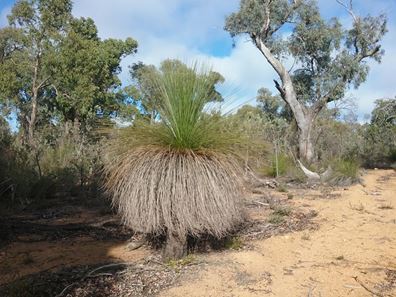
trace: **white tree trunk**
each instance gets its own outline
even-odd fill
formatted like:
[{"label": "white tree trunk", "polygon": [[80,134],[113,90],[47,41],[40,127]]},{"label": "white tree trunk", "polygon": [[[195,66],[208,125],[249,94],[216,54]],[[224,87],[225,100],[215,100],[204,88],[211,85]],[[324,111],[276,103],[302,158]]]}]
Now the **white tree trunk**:
[{"label": "white tree trunk", "polygon": [[298,145],[299,158],[309,163],[310,163],[316,159],[316,157],[312,140],[312,131],[313,121],[309,116],[308,119],[302,123],[297,123],[299,131],[298,140]]},{"label": "white tree trunk", "polygon": [[294,89],[291,76],[283,65],[271,52],[262,41],[260,38],[256,38],[255,41],[256,45],[267,60],[277,73],[282,81],[281,94],[283,99],[292,111],[298,127],[298,137],[299,147],[298,145],[299,158],[309,163],[315,159],[315,152],[311,137],[314,116],[308,111],[306,107],[297,100],[297,95]]}]

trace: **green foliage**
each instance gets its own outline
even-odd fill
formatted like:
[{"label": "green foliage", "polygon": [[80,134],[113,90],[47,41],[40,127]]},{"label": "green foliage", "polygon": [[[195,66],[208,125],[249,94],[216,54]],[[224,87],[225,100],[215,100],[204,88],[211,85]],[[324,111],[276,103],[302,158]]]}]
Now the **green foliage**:
[{"label": "green foliage", "polygon": [[358,178],[359,168],[360,167],[358,162],[354,160],[344,160],[340,159],[342,160],[338,160],[334,163],[333,163],[335,174],[354,179]]},{"label": "green foliage", "polygon": [[[0,103],[16,111],[23,131],[27,133],[28,127],[33,131],[38,121],[48,120],[47,109],[41,108],[41,104],[46,100],[47,94],[44,90],[50,85],[50,74],[53,61],[56,57],[55,48],[61,39],[71,17],[71,1],[55,0],[51,1],[45,0],[36,0],[28,1],[22,0],[16,2],[9,16],[9,26],[0,30],[1,42],[4,46],[0,66]],[[31,132],[28,137],[32,138]]]},{"label": "green foliage", "polygon": [[370,167],[388,167],[396,163],[396,99],[389,99],[385,100],[380,100],[376,101],[376,105],[372,113],[371,123],[364,125],[361,133],[363,137],[362,146],[361,150],[359,152],[364,165]]},{"label": "green foliage", "polygon": [[[127,147],[145,145],[155,145],[177,149],[206,150],[204,149],[227,150],[230,146],[240,143],[240,136],[236,133],[230,131],[226,131],[223,127],[222,117],[211,109],[208,105],[216,96],[214,85],[218,82],[218,78],[213,76],[203,67],[199,67],[196,63],[191,69],[185,66],[169,67],[169,65],[163,63],[161,69],[155,76],[151,77],[150,84],[158,95],[155,108],[158,112],[160,117],[160,121],[148,123],[147,121],[136,121],[133,126],[120,130],[121,147]],[[128,146],[124,145],[127,142]]]},{"label": "green foliage", "polygon": [[236,250],[240,250],[243,246],[244,244],[241,238],[237,237],[229,237],[231,238],[227,238],[224,244],[224,247],[227,249]]},{"label": "green foliage", "polygon": [[273,213],[274,215],[283,216],[289,216],[291,213],[292,212],[290,207],[284,206],[277,206],[273,209]]},{"label": "green foliage", "polygon": [[[350,87],[358,88],[366,79],[369,71],[368,60],[380,62],[384,53],[380,43],[387,31],[387,18],[383,15],[362,17],[354,14],[350,8],[353,19],[351,28],[343,28],[340,22],[337,18],[326,19],[321,16],[317,1],[313,0],[290,1],[286,0],[273,1],[261,0],[241,0],[239,10],[227,17],[225,27],[232,37],[240,35],[247,35],[264,56],[277,73],[281,82],[274,81],[281,97],[286,103],[292,112],[295,121],[298,127],[298,145],[299,157],[309,162],[314,161],[316,157],[312,138],[313,124],[321,111],[331,102],[341,100]],[[268,110],[269,115],[279,113],[280,105],[264,89],[263,96],[268,98],[264,101],[263,107]],[[295,61],[292,68],[288,71],[284,63],[287,59]],[[278,34],[285,31],[292,34]]]},{"label": "green foliage", "polygon": [[23,142],[28,143],[31,147],[35,145],[34,132],[54,122],[61,122],[78,120],[83,126],[88,125],[99,115],[108,118],[118,111],[123,110],[125,105],[124,96],[119,90],[121,83],[117,75],[121,72],[120,63],[122,58],[136,52],[137,42],[130,37],[124,41],[115,39],[101,40],[98,36],[96,26],[92,19],[74,18],[71,13],[72,9],[72,2],[68,0],[22,0],[16,2],[9,17],[9,26],[0,29],[0,103],[3,114],[9,114],[11,109],[16,113],[22,135]]},{"label": "green foliage", "polygon": [[[94,22],[91,18],[73,18],[72,13],[72,0],[20,0],[15,3],[9,16],[9,26],[0,29],[0,173],[0,194],[3,204],[25,205],[59,192],[70,194],[78,186],[83,193],[92,185],[96,184],[101,165],[100,154],[100,139],[90,128],[99,121],[107,122],[119,113],[130,112],[124,94],[120,91],[121,82],[118,77],[121,59],[136,52],[137,42],[131,38],[124,40],[111,39],[101,40]],[[15,116],[19,125],[17,134],[13,135],[4,127],[3,116]]]},{"label": "green foliage", "polygon": [[293,161],[287,154],[281,153],[278,155],[272,154],[271,156],[270,165],[266,167],[263,168],[264,172],[267,176],[276,177],[283,176],[288,173],[288,172],[290,168],[295,166],[294,162]]},{"label": "green foliage", "polygon": [[97,184],[99,178],[98,173],[101,169],[100,144],[90,135],[82,133],[78,123],[67,123],[61,127],[53,127],[38,131],[36,136],[38,141],[35,150],[28,150],[16,140],[15,136],[11,136],[11,141],[5,142],[0,141],[0,166],[0,197],[2,206],[10,207],[25,206],[32,203],[36,204],[57,193],[73,194],[74,189],[78,188],[81,193],[85,192],[89,194],[89,186]]},{"label": "green foliage", "polygon": [[347,186],[351,184],[355,183],[359,181],[359,173],[360,165],[358,161],[353,159],[336,159],[329,163],[332,169],[331,175],[327,181],[330,184],[341,186]]},{"label": "green foliage", "polygon": [[177,260],[172,259],[167,262],[166,265],[167,266],[172,269],[178,271],[180,271],[183,267],[194,264],[196,261],[196,256],[195,258],[193,254],[192,256],[191,254]]},{"label": "green foliage", "polygon": [[122,94],[116,90],[122,85],[117,75],[121,72],[120,66],[121,58],[136,52],[137,42],[129,37],[126,41],[111,39],[101,41],[97,34],[97,29],[92,19],[82,19],[73,19],[71,22],[71,28],[66,36],[62,41],[59,49],[53,62],[53,66],[51,75],[53,82],[51,87],[56,97],[55,104],[51,109],[55,109],[63,121],[73,121],[77,119],[82,122],[94,119],[99,112],[103,116],[108,116],[113,112],[118,111],[124,104]]},{"label": "green foliage", "polygon": [[381,99],[376,101],[375,103],[376,105],[372,112],[371,124],[375,124],[385,126],[395,126],[396,124],[396,98],[392,99]]},{"label": "green foliage", "polygon": [[160,103],[161,91],[158,87],[157,82],[163,74],[170,73],[180,70],[180,72],[189,73],[192,77],[196,76],[200,79],[208,80],[207,85],[209,97],[206,99],[209,101],[222,101],[223,99],[220,93],[216,89],[216,85],[224,82],[224,78],[219,73],[212,71],[207,71],[207,73],[197,74],[185,64],[178,60],[167,59],[163,61],[158,69],[152,65],[145,65],[141,62],[135,64],[130,67],[130,73],[133,83],[132,85],[125,88],[126,93],[133,101],[135,105],[139,107],[140,117],[149,118],[151,122],[155,121],[158,117],[159,113],[158,107]]},{"label": "green foliage", "polygon": [[283,223],[284,221],[285,223],[285,218],[283,216],[274,214],[271,214],[268,219],[268,222],[275,225],[279,225]]},{"label": "green foliage", "polygon": [[12,207],[16,205],[25,205],[30,203],[30,197],[36,195],[32,191],[39,179],[38,175],[31,165],[29,152],[16,143],[12,143],[4,144],[4,142],[0,148],[0,202],[3,207]]},{"label": "green foliage", "polygon": [[292,119],[292,114],[290,108],[287,106],[279,95],[273,95],[268,89],[264,88],[260,88],[257,93],[257,99],[258,107],[264,112],[265,116],[272,120],[283,118],[289,121]]},{"label": "green foliage", "polygon": [[66,122],[63,127],[50,129],[46,131],[42,131],[43,135],[39,155],[39,164],[41,169],[42,175],[51,177],[58,182],[62,183],[67,188],[77,185],[82,187],[94,181],[96,177],[95,172],[99,171],[101,167],[100,149],[101,143],[95,140],[94,133],[82,132],[78,122]]},{"label": "green foliage", "polygon": [[[386,26],[387,22],[385,15],[374,17],[357,17],[350,29],[344,29],[337,18],[333,18],[327,21],[321,16],[316,0],[290,1],[241,0],[238,12],[231,14],[226,20],[225,28],[233,37],[242,34],[247,34],[255,42],[255,38],[259,39],[270,49],[272,53],[280,59],[288,56],[294,58],[299,66],[294,68],[292,75],[294,88],[297,94],[298,101],[307,105],[319,101],[329,102],[341,99],[344,95],[345,90],[350,86],[358,87],[366,79],[369,68],[363,61],[370,58],[379,62],[384,53],[381,49],[380,42],[387,30]],[[292,33],[290,37],[284,38],[276,32],[286,26],[291,26]],[[269,22],[267,28],[265,22]],[[324,100],[324,97],[332,98]]]},{"label": "green foliage", "polygon": [[286,219],[285,217],[289,216],[291,213],[291,209],[288,207],[280,206],[276,206],[273,210],[268,219],[268,222],[272,224],[278,225],[283,223]]}]

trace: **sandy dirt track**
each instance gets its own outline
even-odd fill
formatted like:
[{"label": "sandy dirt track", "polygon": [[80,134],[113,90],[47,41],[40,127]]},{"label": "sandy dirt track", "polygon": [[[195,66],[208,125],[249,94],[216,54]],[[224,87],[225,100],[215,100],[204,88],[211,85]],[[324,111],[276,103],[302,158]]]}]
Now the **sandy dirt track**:
[{"label": "sandy dirt track", "polygon": [[220,297],[247,296],[396,296],[396,173],[391,170],[372,170],[365,175],[362,183],[336,192],[333,199],[318,198],[312,191],[296,192],[292,203],[294,207],[302,207],[315,210],[319,213],[315,220],[320,226],[318,230],[297,232],[249,242],[253,249],[232,252],[216,253],[205,256],[206,266],[196,275],[186,275],[178,285],[162,293],[162,297],[191,296]]}]

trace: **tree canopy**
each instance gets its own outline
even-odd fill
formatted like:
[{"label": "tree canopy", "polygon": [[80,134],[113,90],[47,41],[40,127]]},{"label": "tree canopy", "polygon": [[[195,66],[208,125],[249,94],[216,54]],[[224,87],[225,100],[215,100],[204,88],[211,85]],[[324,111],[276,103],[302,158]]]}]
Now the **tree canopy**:
[{"label": "tree canopy", "polygon": [[33,143],[35,130],[40,126],[55,121],[77,120],[83,123],[98,116],[109,115],[120,107],[119,95],[117,91],[121,85],[118,75],[121,69],[120,64],[122,58],[136,52],[137,42],[129,37],[125,41],[113,39],[101,40],[93,20],[88,18],[76,18],[72,16],[72,2],[68,0],[21,0],[16,2],[9,16],[9,26],[0,29],[0,102],[4,114],[8,116],[11,110],[15,113],[20,124],[20,131],[29,143]]},{"label": "tree canopy", "polygon": [[[384,52],[380,43],[387,30],[387,20],[385,15],[363,17],[355,15],[352,9],[352,1],[349,6],[340,1],[336,1],[346,8],[353,20],[351,28],[344,28],[339,19],[334,17],[328,20],[321,16],[317,2],[313,0],[281,0],[277,1],[269,0],[241,0],[239,10],[226,18],[225,29],[234,37],[241,34],[247,34],[279,76],[281,82],[274,81],[281,97],[290,108],[297,123],[299,131],[299,152],[301,157],[310,161],[315,158],[314,150],[311,138],[312,125],[319,112],[330,102],[338,100],[344,97],[346,90],[351,87],[357,87],[366,80],[369,69],[367,61],[371,59],[380,62]],[[293,65],[289,71],[286,67],[286,60],[293,60]]]}]

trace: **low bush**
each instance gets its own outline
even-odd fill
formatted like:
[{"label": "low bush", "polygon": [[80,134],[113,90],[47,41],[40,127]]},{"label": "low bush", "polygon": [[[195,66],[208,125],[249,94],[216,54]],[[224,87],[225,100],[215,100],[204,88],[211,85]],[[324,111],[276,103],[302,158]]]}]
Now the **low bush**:
[{"label": "low bush", "polygon": [[100,144],[97,140],[89,141],[86,132],[82,132],[79,126],[74,123],[67,123],[64,125],[47,127],[36,134],[36,142],[33,148],[22,144],[20,135],[14,135],[3,131],[0,135],[0,203],[3,209],[9,209],[19,207],[25,207],[33,202],[41,204],[44,199],[57,195],[73,195],[85,192],[93,184],[97,184],[99,177],[98,173],[101,169]]},{"label": "low bush", "polygon": [[359,181],[359,172],[360,166],[359,162],[353,159],[337,159],[330,163],[333,170],[330,178],[328,182],[331,184],[336,185],[344,186],[349,185],[355,183]]},{"label": "low bush", "polygon": [[268,176],[273,177],[285,176],[288,172],[290,172],[291,168],[295,166],[295,165],[292,159],[287,155],[283,153],[277,154],[279,155],[272,154],[270,157],[269,165],[263,168],[263,173]]}]

